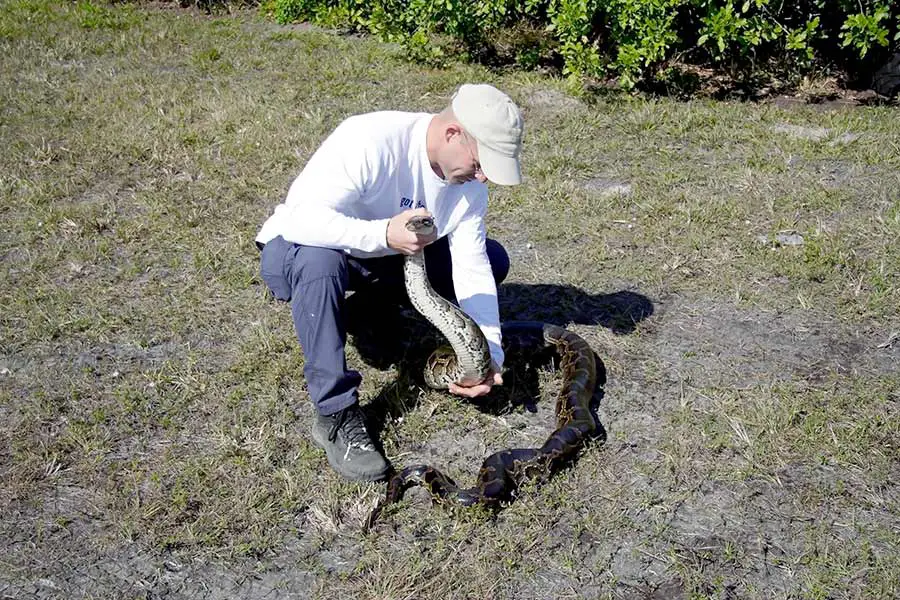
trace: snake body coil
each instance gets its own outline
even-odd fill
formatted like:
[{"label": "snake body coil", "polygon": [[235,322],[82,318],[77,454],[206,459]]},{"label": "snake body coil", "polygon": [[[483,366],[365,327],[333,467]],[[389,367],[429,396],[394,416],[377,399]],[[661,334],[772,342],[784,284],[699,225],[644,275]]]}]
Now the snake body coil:
[{"label": "snake body coil", "polygon": [[[505,449],[492,454],[483,461],[474,487],[464,489],[434,467],[423,464],[408,466],[392,476],[388,483],[386,496],[372,512],[366,526],[371,527],[384,507],[400,500],[408,487],[420,485],[428,489],[436,500],[454,502],[464,505],[481,504],[495,506],[510,498],[517,487],[529,479],[546,479],[557,465],[575,454],[598,427],[589,406],[597,385],[597,365],[593,351],[583,338],[561,327],[541,322],[514,322],[502,324],[502,335],[505,347],[538,348],[552,347],[560,359],[563,384],[556,403],[557,427],[540,448]],[[442,389],[451,381],[471,380],[482,381],[489,371],[491,363],[487,342],[475,322],[457,307],[434,292],[428,281],[423,258],[421,252],[405,258],[406,285],[413,306],[447,337],[453,349],[450,353],[438,351],[429,358],[425,370],[425,381],[429,386]],[[413,217],[407,227],[420,233],[429,233],[434,224],[430,217]]]}]

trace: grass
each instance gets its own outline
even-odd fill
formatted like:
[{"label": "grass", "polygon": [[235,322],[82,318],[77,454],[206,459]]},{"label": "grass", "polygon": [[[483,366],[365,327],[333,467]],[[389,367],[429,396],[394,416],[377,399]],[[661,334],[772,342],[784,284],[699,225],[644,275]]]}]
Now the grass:
[{"label": "grass", "polygon": [[[0,6],[0,212],[5,224],[0,241],[0,450],[2,554],[0,588],[8,596],[97,597],[286,595],[371,598],[892,597],[898,593],[898,360],[900,321],[900,121],[891,107],[836,109],[610,96],[574,99],[561,82],[531,74],[497,73],[466,65],[437,71],[404,63],[390,46],[316,30],[277,26],[250,12],[218,17],[128,5],[17,0]],[[323,137],[346,115],[376,109],[439,110],[460,82],[492,81],[515,96],[526,112],[525,186],[492,189],[489,229],[513,256],[513,270],[502,297],[505,318],[535,316],[568,324],[585,336],[604,360],[609,378],[599,412],[609,440],[591,445],[574,465],[496,515],[432,508],[423,494],[414,491],[367,536],[359,529],[384,487],[341,481],[307,435],[311,413],[288,307],[267,300],[258,273],[254,234]],[[471,482],[483,457],[501,447],[539,444],[552,426],[551,370],[489,405],[472,405],[420,387],[409,353],[376,368],[354,347],[349,360],[364,373],[362,395],[382,418],[381,438],[394,463],[428,460],[463,482]],[[610,310],[614,292],[651,304],[653,311]],[[540,397],[532,415],[517,395]],[[630,193],[604,193],[610,182],[629,186]],[[777,241],[787,233],[803,236],[800,246]]]}]

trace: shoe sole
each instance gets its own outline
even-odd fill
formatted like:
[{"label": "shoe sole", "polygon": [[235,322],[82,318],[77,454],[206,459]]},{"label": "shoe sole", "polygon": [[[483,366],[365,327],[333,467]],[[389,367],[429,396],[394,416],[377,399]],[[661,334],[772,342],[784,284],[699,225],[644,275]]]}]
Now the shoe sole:
[{"label": "shoe sole", "polygon": [[345,469],[343,461],[338,457],[333,456],[329,449],[335,447],[327,440],[327,436],[323,438],[315,424],[311,429],[311,434],[313,439],[319,447],[323,450],[330,465],[337,473],[346,478],[356,481],[376,482],[383,481],[386,477],[389,470],[389,465],[381,472],[369,475]]}]

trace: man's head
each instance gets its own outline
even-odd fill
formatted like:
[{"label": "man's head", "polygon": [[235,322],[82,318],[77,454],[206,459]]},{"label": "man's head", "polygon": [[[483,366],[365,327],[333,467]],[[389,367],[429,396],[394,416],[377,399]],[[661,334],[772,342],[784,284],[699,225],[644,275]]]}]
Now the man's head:
[{"label": "man's head", "polygon": [[487,84],[465,84],[460,87],[454,95],[450,105],[436,118],[437,134],[436,160],[432,160],[442,172],[443,177],[452,183],[462,183],[475,179],[483,182],[487,180],[503,185],[514,185],[522,182],[519,157],[521,150],[523,130],[523,120],[520,110],[506,94]]}]

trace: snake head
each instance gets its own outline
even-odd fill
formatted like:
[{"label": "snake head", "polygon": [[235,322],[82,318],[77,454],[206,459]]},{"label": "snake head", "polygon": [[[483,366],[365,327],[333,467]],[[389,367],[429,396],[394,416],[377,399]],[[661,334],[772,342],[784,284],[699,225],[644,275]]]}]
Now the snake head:
[{"label": "snake head", "polygon": [[433,217],[428,215],[413,215],[407,222],[405,226],[409,230],[421,235],[427,235],[433,232],[435,226]]}]

